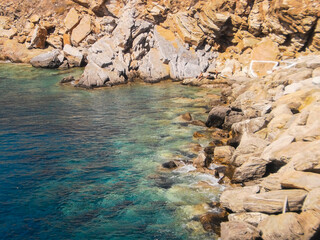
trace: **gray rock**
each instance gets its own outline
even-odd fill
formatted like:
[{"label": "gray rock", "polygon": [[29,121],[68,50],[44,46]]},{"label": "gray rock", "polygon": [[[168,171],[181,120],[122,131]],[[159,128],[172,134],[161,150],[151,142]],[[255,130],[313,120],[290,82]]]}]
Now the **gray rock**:
[{"label": "gray rock", "polygon": [[59,59],[58,57],[60,54],[60,50],[56,49],[49,52],[41,54],[31,59],[30,62],[31,63],[33,67],[50,68],[58,68],[61,64],[62,63]]},{"label": "gray rock", "polygon": [[126,79],[124,77],[120,77],[118,74],[113,71],[111,71],[108,69],[101,68],[95,64],[93,63],[89,63],[86,67],[85,71],[81,77],[77,86],[81,87],[90,88],[94,87],[111,86],[126,83]]},{"label": "gray rock", "polygon": [[83,54],[76,48],[71,46],[71,45],[66,44],[63,49],[65,56],[68,61],[70,67],[77,67],[82,66],[84,58]]},{"label": "gray rock", "polygon": [[209,127],[216,127],[221,128],[224,122],[226,117],[231,111],[232,110],[228,107],[218,106],[218,107],[211,108],[213,109],[209,112],[208,118],[206,122],[206,126]]},{"label": "gray rock", "polygon": [[160,81],[169,78],[170,75],[168,66],[167,65],[162,63],[160,59],[160,54],[158,50],[156,49],[151,49],[147,55],[143,58],[141,66],[139,68],[140,77],[146,82],[151,83],[159,82]]}]

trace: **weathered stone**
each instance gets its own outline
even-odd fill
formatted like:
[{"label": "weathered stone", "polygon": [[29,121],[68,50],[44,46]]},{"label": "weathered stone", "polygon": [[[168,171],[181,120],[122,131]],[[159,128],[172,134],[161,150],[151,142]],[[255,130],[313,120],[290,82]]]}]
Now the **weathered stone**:
[{"label": "weathered stone", "polygon": [[229,130],[233,124],[240,122],[244,119],[244,116],[242,112],[232,111],[225,117],[225,120],[222,127],[225,129]]},{"label": "weathered stone", "polygon": [[227,216],[227,212],[224,210],[222,210],[218,212],[209,212],[201,216],[200,217],[200,221],[206,231],[209,231],[214,232],[219,235],[220,233],[220,224],[228,219]]},{"label": "weathered stone", "polygon": [[5,37],[11,39],[15,36],[16,36],[18,32],[16,28],[11,28],[7,30],[5,29],[1,29],[0,27],[0,37]]},{"label": "weathered stone", "polygon": [[242,165],[235,170],[232,179],[235,182],[242,182],[251,180],[258,179],[264,176],[266,172],[266,166],[268,162],[259,158],[255,157],[250,157],[248,161],[247,161]]},{"label": "weathered stone", "polygon": [[163,163],[162,166],[163,168],[172,169],[176,168],[179,166],[174,162],[176,161],[168,161],[170,162]]},{"label": "weathered stone", "polygon": [[307,211],[311,210],[320,212],[320,188],[316,188],[316,189],[311,190],[308,194],[304,202],[302,209],[303,211]]},{"label": "weathered stone", "polygon": [[[256,136],[245,132],[242,137],[239,145],[234,153],[231,162],[232,160],[232,165],[239,167],[240,166],[249,159],[249,157],[253,156],[257,156],[266,148],[269,143],[269,142]],[[268,159],[264,159],[267,160],[268,162]]]},{"label": "weathered stone", "polygon": [[75,46],[79,46],[77,45],[81,42],[91,33],[92,29],[92,25],[90,16],[87,15],[83,17],[78,25],[72,30],[71,37],[71,43]]},{"label": "weathered stone", "polygon": [[260,130],[264,127],[265,127],[267,122],[266,121],[265,117],[260,117],[252,119],[247,119],[243,121],[235,123],[232,126],[232,131],[237,134],[250,133],[254,133]]},{"label": "weathered stone", "polygon": [[241,212],[243,213],[239,213],[229,214],[228,216],[228,220],[231,221],[243,221],[248,223],[256,227],[257,227],[259,223],[268,217],[269,215],[258,212]]},{"label": "weathered stone", "polygon": [[34,23],[38,23],[40,21],[40,17],[36,14],[33,14],[29,19],[30,22],[36,24]]},{"label": "weathered stone", "polygon": [[294,137],[289,135],[281,135],[280,138],[275,141],[272,142],[269,146],[265,148],[261,156],[263,159],[268,161],[277,160],[274,155],[276,152],[282,149],[287,146],[294,141]]},{"label": "weathered stone", "polygon": [[146,82],[153,83],[169,78],[170,74],[168,65],[162,63],[160,59],[160,54],[158,50],[154,48],[152,49],[151,49],[149,53],[143,58],[142,63],[139,68],[140,77]]},{"label": "weathered stone", "polygon": [[[256,47],[254,47],[252,52],[251,55],[251,60],[256,61],[277,61],[278,56],[280,52],[279,53],[278,45],[270,39],[264,39],[259,43],[258,43]],[[265,76],[275,65],[275,63],[271,62],[272,63],[264,62],[255,62],[252,67],[253,72],[258,76]]]},{"label": "weathered stone", "polygon": [[65,20],[64,18],[64,23],[66,28],[68,31],[72,29],[78,24],[80,20],[80,16],[76,9],[75,8],[71,8],[67,15],[66,16]]},{"label": "weathered stone", "polygon": [[282,240],[289,240],[302,239],[304,233],[303,229],[299,223],[298,218],[299,215],[296,213],[284,213],[286,214],[274,215],[268,217],[259,224],[258,229],[261,230],[262,234],[262,238],[266,240],[275,240],[273,239]]},{"label": "weathered stone", "polygon": [[70,66],[71,67],[78,67],[82,65],[83,61],[83,54],[76,48],[69,45],[65,45],[63,49],[64,52]]},{"label": "weathered stone", "polygon": [[200,153],[198,156],[198,157],[193,160],[193,164],[196,168],[200,168],[207,167],[209,166],[212,160],[211,158],[205,155],[205,153]]},{"label": "weathered stone", "polygon": [[285,199],[287,198],[288,203],[287,207],[288,211],[300,211],[304,200],[307,195],[307,192],[303,190],[280,190],[276,191],[272,191],[263,193],[248,195],[244,200],[244,210],[253,212],[272,213],[278,213],[282,212],[284,204]]},{"label": "weathered stone", "polygon": [[320,188],[320,174],[307,172],[296,171],[292,170],[294,171],[288,171],[283,174],[281,178],[281,186],[285,188],[297,188],[304,189],[308,191],[310,191],[317,188]]},{"label": "weathered stone", "polygon": [[230,146],[218,146],[220,147],[216,147],[214,151],[214,161],[217,162],[225,164],[229,164],[232,157],[233,153],[235,150],[235,148]]},{"label": "weathered stone", "polygon": [[246,240],[250,240],[261,239],[260,235],[260,231],[255,227],[243,221],[233,221],[229,222],[225,222],[221,223],[221,239],[224,240],[239,240],[237,239]]},{"label": "weathered stone", "polygon": [[208,118],[206,122],[206,126],[209,127],[222,127],[223,124],[226,117],[231,110],[229,107],[217,106],[219,107],[214,107],[209,113]]},{"label": "weathered stone", "polygon": [[245,200],[247,197],[249,195],[258,193],[260,190],[259,186],[249,186],[251,187],[236,188],[228,190],[226,190],[222,193],[220,198],[221,206],[231,210],[233,212],[244,212],[244,206]]},{"label": "weathered stone", "polygon": [[55,68],[59,67],[62,62],[59,60],[58,56],[60,55],[60,51],[56,49],[50,52],[44,53],[37,56],[31,59],[30,63],[31,63],[33,67],[51,68]]},{"label": "weathered stone", "polygon": [[121,84],[123,84],[127,82],[125,78],[123,76],[119,76],[117,72],[102,68],[91,62],[92,63],[89,62],[84,72],[79,81],[78,86],[81,87],[90,88],[94,87],[111,86]]},{"label": "weathered stone", "polygon": [[62,37],[60,36],[54,36],[52,35],[48,37],[46,41],[47,41],[48,44],[57,49],[62,49],[63,43],[62,41]]},{"label": "weathered stone", "polygon": [[320,237],[320,212],[318,211],[317,211],[310,210],[303,212],[298,216],[298,220],[303,229],[303,239],[319,239]]},{"label": "weathered stone", "polygon": [[44,49],[45,47],[46,40],[47,36],[47,32],[46,28],[42,27],[38,25],[34,30],[31,39],[31,41],[28,47],[29,49],[33,48],[37,48]]}]

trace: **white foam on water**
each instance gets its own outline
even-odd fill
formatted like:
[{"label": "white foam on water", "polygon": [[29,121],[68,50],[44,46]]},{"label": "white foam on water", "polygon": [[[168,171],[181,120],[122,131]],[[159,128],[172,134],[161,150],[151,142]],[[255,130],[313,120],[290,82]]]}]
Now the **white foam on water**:
[{"label": "white foam on water", "polygon": [[193,165],[189,164],[191,165],[186,165],[179,168],[175,170],[173,170],[173,172],[178,173],[186,173],[196,170],[196,169]]}]

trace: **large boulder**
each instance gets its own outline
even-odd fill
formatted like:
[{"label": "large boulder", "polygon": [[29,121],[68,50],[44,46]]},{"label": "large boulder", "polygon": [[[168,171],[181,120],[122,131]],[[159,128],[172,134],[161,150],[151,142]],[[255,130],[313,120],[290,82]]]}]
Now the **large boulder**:
[{"label": "large boulder", "polygon": [[225,164],[229,164],[233,154],[235,150],[235,148],[230,146],[219,146],[215,148],[214,153],[214,161],[217,162]]},{"label": "large boulder", "polygon": [[266,171],[266,167],[269,162],[257,157],[250,157],[249,160],[239,167],[235,169],[232,179],[232,181],[237,182],[243,182],[261,178],[265,175]]},{"label": "large boulder", "polygon": [[255,62],[252,63],[252,73],[256,76],[260,76],[258,77],[264,76],[269,73],[269,71],[273,69],[273,67],[277,65],[277,63],[278,57],[280,53],[278,48],[278,44],[268,38],[264,39],[254,47],[252,52],[251,55],[251,60]]},{"label": "large boulder", "polygon": [[87,65],[85,70],[81,77],[77,86],[87,88],[89,88],[107,86],[112,86],[122,84],[127,82],[125,78],[123,76],[119,76],[119,74],[115,71],[111,71],[110,69],[106,68],[101,68],[92,62]]},{"label": "large boulder", "polygon": [[259,192],[260,188],[257,186],[248,186],[250,187],[237,188],[225,190],[221,195],[220,200],[221,206],[226,208],[232,211],[233,212],[245,212],[244,208],[245,198],[249,195],[255,194]]},{"label": "large boulder", "polygon": [[225,222],[221,223],[221,239],[224,240],[240,240],[238,239],[245,240],[256,240],[261,239],[260,235],[260,231],[257,228],[250,224],[246,222],[242,221],[233,221],[229,222]]},{"label": "large boulder", "polygon": [[263,193],[248,195],[244,200],[244,210],[253,212],[274,213],[278,213],[282,212],[286,198],[288,202],[287,207],[289,211],[300,211],[302,207],[303,202],[307,195],[307,192],[303,190],[280,190],[276,191],[272,191]]},{"label": "large boulder", "polygon": [[30,62],[33,67],[50,68],[56,68],[60,66],[63,60],[63,57],[61,62],[58,56],[61,54],[60,50],[56,49],[49,52],[41,54],[31,59]]},{"label": "large boulder", "polygon": [[304,189],[308,191],[310,191],[317,188],[320,188],[320,174],[307,172],[304,172],[292,170],[293,171],[288,171],[283,174],[281,178],[281,186],[284,188],[295,188]]},{"label": "large boulder", "polygon": [[76,48],[71,46],[72,45],[65,45],[63,49],[65,56],[67,59],[70,67],[77,67],[82,66],[84,58],[83,54]]},{"label": "large boulder", "polygon": [[65,18],[64,21],[65,26],[68,31],[72,29],[79,23],[80,19],[80,15],[76,9],[75,8],[71,8]]},{"label": "large boulder", "polygon": [[32,34],[30,44],[28,45],[28,49],[37,48],[44,49],[46,45],[47,32],[46,28],[43,27],[39,25],[37,25],[37,26],[34,30]]},{"label": "large boulder", "polygon": [[216,127],[221,128],[224,122],[226,117],[231,111],[230,107],[218,106],[213,108],[212,109],[209,113],[206,123],[206,126],[209,127]]},{"label": "large boulder", "polygon": [[269,215],[258,212],[240,212],[242,213],[237,213],[229,214],[228,216],[228,220],[231,221],[243,221],[248,223],[256,227],[257,227],[259,223],[268,217]]},{"label": "large boulder", "polygon": [[302,227],[299,223],[298,218],[299,215],[296,213],[286,213],[284,214],[276,215],[272,215],[268,217],[259,224],[258,228],[261,230],[263,239],[268,240],[275,240],[273,239],[282,240],[289,240],[302,239],[303,235],[304,232]]},{"label": "large boulder", "polygon": [[80,42],[81,42],[91,33],[92,29],[92,25],[90,16],[87,15],[83,17],[78,25],[72,30],[71,37],[71,41],[72,45],[77,46],[78,46]]},{"label": "large boulder", "polygon": [[308,194],[304,202],[302,209],[303,211],[307,211],[311,210],[320,212],[320,188],[316,188],[316,189],[311,190]]},{"label": "large boulder", "polygon": [[277,215],[272,215],[268,217],[264,220],[258,225],[258,229],[262,231],[262,238],[266,240],[272,240],[276,239],[283,240],[308,239],[319,239],[320,235],[319,233],[320,227],[320,213],[313,211],[307,211],[300,214],[294,213],[288,213]]}]

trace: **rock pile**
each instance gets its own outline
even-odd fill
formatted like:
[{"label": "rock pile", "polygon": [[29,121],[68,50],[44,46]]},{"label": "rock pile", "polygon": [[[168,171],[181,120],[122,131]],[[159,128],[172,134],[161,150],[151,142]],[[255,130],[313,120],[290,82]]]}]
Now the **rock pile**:
[{"label": "rock pile", "polygon": [[[319,205],[320,175],[320,114],[320,88],[319,79],[320,55],[312,55],[293,60],[290,68],[285,65],[279,68],[273,73],[261,79],[233,81],[226,97],[229,102],[228,106],[215,107],[210,111],[206,126],[230,130],[229,145],[211,148],[211,152],[194,161],[195,166],[203,168],[220,168],[224,165],[225,183],[233,183],[222,194],[220,198],[221,206],[229,212],[229,222],[221,223],[221,235],[222,239],[252,239],[316,239],[320,238],[320,209]],[[236,141],[238,145],[230,144]],[[198,162],[202,158],[203,164]]]}]

